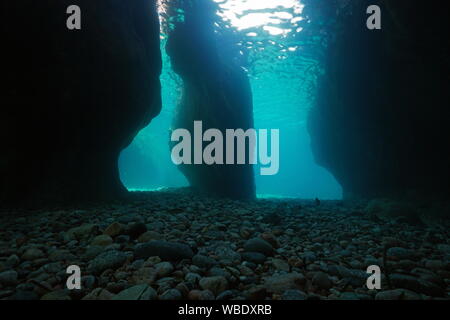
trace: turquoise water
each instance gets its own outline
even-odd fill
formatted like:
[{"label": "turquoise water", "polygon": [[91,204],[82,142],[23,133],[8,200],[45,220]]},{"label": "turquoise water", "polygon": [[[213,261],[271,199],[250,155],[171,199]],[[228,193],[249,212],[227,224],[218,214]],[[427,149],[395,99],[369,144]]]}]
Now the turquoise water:
[{"label": "turquoise water", "polygon": [[[332,199],[340,199],[342,195],[341,188],[332,175],[323,168],[315,164],[309,144],[309,137],[306,127],[307,116],[313,102],[316,77],[321,70],[317,52],[310,50],[307,42],[303,39],[301,23],[305,18],[302,14],[303,5],[297,0],[215,0],[220,6],[219,16],[234,29],[243,55],[247,56],[249,63],[246,67],[250,78],[254,102],[254,117],[256,129],[280,129],[280,172],[273,176],[259,176],[259,169],[255,168],[257,191],[259,195],[271,195],[275,197],[290,197]],[[169,145],[169,130],[180,93],[180,81],[171,70],[170,62],[164,50],[165,38],[162,34],[163,71],[161,76],[163,107],[161,114],[151,122],[149,126],[140,132],[129,147],[123,151],[119,162],[121,178],[127,188],[142,190],[166,187],[183,187],[189,184],[171,161]]]}]

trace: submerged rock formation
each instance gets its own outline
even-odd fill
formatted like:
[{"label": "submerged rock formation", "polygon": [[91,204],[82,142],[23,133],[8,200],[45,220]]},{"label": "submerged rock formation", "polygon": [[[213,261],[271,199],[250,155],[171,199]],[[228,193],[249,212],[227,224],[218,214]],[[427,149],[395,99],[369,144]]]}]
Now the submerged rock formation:
[{"label": "submerged rock formation", "polygon": [[[193,1],[195,5],[191,11],[187,11],[184,22],[177,24],[174,30],[170,32],[167,47],[167,52],[171,59],[173,69],[183,79],[183,94],[173,125],[174,129],[183,128],[188,130],[193,135],[194,121],[202,121],[203,131],[213,128],[219,129],[225,135],[225,129],[241,129],[246,130],[253,127],[253,109],[251,89],[248,78],[243,69],[233,63],[232,57],[218,54],[216,34],[213,29],[213,19],[209,15],[209,9],[205,6],[207,2]],[[207,165],[181,164],[180,169],[193,187],[200,191],[237,199],[250,199],[255,197],[255,188],[253,168],[246,159],[246,164],[219,164]]]},{"label": "submerged rock formation", "polygon": [[[445,116],[449,103],[449,44],[445,41],[449,23],[445,12],[433,5],[420,6],[410,1],[363,1],[352,4],[352,8],[331,19],[337,10],[329,10],[326,20],[333,21],[329,31],[333,36],[327,51],[325,62],[325,74],[320,81],[316,104],[310,113],[309,128],[316,161],[333,173],[342,186],[346,197],[426,197],[447,196],[450,189],[450,159],[447,151],[450,127]],[[366,8],[373,3],[379,5],[382,13],[382,30],[372,30],[366,29]]]},{"label": "submerged rock formation", "polygon": [[[119,1],[111,0],[11,1],[2,1],[2,41],[4,54],[2,72],[4,82],[0,115],[0,135],[2,142],[0,160],[0,201],[34,200],[52,203],[57,201],[109,199],[124,194],[126,190],[119,179],[117,161],[120,151],[129,144],[138,131],[160,112],[161,104],[159,75],[161,68],[161,60],[159,46],[159,23],[154,0]],[[81,9],[81,30],[68,30],[66,26],[66,9],[71,5],[78,5]]]}]

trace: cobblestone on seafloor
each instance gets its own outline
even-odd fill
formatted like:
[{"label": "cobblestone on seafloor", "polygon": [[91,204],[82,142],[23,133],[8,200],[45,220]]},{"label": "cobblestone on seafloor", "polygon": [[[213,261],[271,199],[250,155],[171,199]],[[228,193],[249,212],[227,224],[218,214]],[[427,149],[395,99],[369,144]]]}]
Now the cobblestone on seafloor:
[{"label": "cobblestone on seafloor", "polygon": [[[203,197],[180,191],[141,193],[134,201],[68,209],[7,212],[0,214],[0,299],[157,299],[164,300],[187,299],[198,300],[221,299],[283,299],[294,300],[317,299],[449,299],[450,271],[450,245],[447,226],[430,226],[399,220],[381,220],[368,213],[364,202],[321,201],[320,205],[308,200],[262,200],[244,202]],[[66,268],[70,265],[80,265],[82,276],[82,289],[69,291],[66,286]],[[367,268],[371,265],[379,265],[383,270],[381,290],[370,290],[366,288]]]}]

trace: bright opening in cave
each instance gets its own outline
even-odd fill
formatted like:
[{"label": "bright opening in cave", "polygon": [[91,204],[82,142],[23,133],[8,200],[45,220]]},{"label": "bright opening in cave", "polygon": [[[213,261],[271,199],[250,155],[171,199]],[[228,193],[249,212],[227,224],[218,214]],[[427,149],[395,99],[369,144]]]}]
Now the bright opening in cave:
[{"label": "bright opening in cave", "polygon": [[[219,14],[225,21],[229,21],[231,25],[239,30],[244,30],[252,28],[258,28],[272,35],[285,35],[294,30],[301,31],[297,28],[297,23],[302,20],[301,14],[304,6],[297,0],[213,0],[220,5],[221,11]],[[290,24],[293,28],[289,28]]]},{"label": "bright opening in cave", "polygon": [[[218,3],[219,9],[218,14],[238,36],[242,54],[249,61],[247,71],[251,82],[253,101],[255,128],[280,129],[280,172],[274,176],[260,176],[258,167],[254,168],[258,196],[339,199],[343,196],[340,186],[329,172],[315,163],[310,146],[310,141],[306,123],[308,114],[314,95],[315,81],[320,70],[318,59],[304,45],[304,39],[298,36],[303,32],[299,22],[304,21],[303,6],[299,0],[210,0]],[[169,187],[178,187],[187,186],[188,182],[171,160],[169,144],[169,131],[180,94],[181,81],[171,69],[170,61],[165,51],[166,35],[161,34],[161,47],[163,58],[163,71],[161,76],[163,107],[161,114],[153,120],[149,126],[141,131],[130,146],[122,152],[119,163],[121,178],[125,186],[131,190],[145,190]]]}]

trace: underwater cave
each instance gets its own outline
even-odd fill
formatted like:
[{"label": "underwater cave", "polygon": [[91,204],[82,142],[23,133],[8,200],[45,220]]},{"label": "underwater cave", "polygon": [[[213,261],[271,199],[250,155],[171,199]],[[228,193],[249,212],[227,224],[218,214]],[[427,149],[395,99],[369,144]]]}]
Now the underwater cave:
[{"label": "underwater cave", "polygon": [[[0,136],[0,300],[265,300],[393,300],[448,300],[450,296],[450,171],[448,111],[450,69],[447,13],[436,6],[404,0],[106,0],[6,0],[2,2],[3,79]],[[69,28],[68,18],[76,22],[77,28]]]},{"label": "underwater cave", "polygon": [[[191,49],[199,56],[212,49],[205,49],[205,46],[213,46],[220,59],[228,62],[245,71],[250,83],[249,93],[253,99],[254,128],[277,128],[280,132],[280,170],[275,176],[263,176],[259,173],[259,168],[255,168],[255,181],[258,197],[287,197],[311,199],[342,199],[342,191],[339,184],[329,171],[315,163],[310,144],[309,134],[307,130],[307,116],[313,102],[316,83],[321,69],[319,58],[312,45],[307,43],[308,36],[301,35],[304,5],[298,1],[216,1],[207,9],[212,11],[210,24],[205,23],[197,28],[213,29],[214,33],[209,40],[199,39],[197,47]],[[205,12],[207,1],[198,8],[186,8],[189,2],[179,1],[160,1],[158,7],[162,27],[161,34],[161,47],[163,66],[161,79],[163,108],[161,114],[152,120],[149,126],[141,131],[130,146],[122,152],[119,162],[122,182],[130,190],[147,190],[188,186],[189,182],[171,161],[168,140],[169,128],[173,127],[173,121],[183,89],[183,81],[172,69],[171,60],[166,51],[166,45],[175,24],[185,21],[183,15],[189,15],[189,9],[199,16],[192,19],[206,19]],[[195,37],[195,27],[186,24],[186,37]],[[203,120],[204,114],[198,114],[191,120]],[[236,96],[237,88],[226,94]],[[218,70],[212,77],[220,78],[221,74]],[[183,63],[193,64],[192,58]],[[239,189],[239,182],[234,181],[235,187]],[[194,76],[199,77],[198,69]],[[239,105],[231,106],[238,109]]]}]

